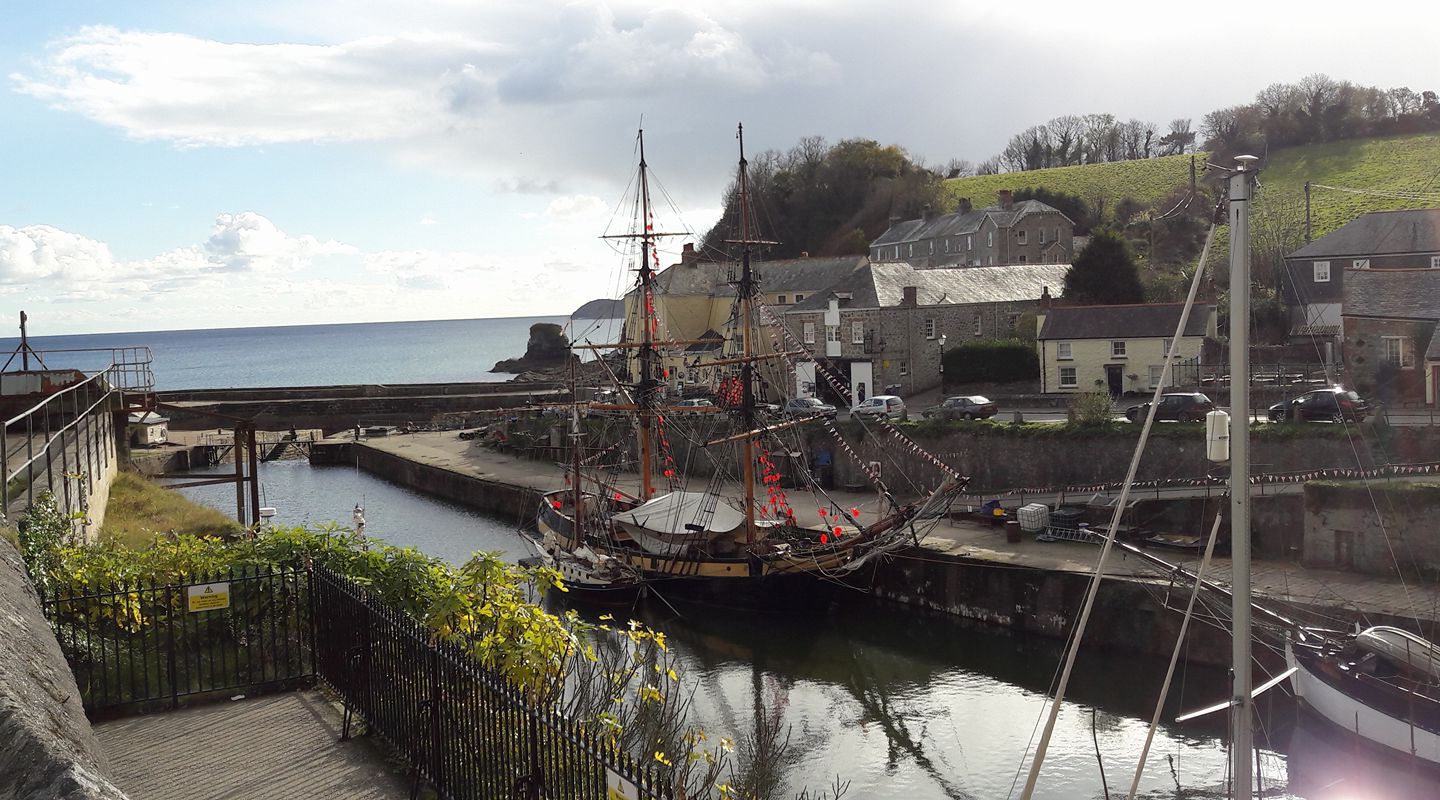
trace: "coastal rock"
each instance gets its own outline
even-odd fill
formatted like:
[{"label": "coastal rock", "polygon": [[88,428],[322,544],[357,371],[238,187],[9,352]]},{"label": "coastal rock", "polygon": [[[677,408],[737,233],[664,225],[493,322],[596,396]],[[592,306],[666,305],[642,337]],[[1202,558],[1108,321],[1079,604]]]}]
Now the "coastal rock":
[{"label": "coastal rock", "polygon": [[622,318],[624,314],[624,305],[623,300],[615,299],[597,299],[585,303],[574,311],[571,316],[575,318],[593,320]]},{"label": "coastal rock", "polygon": [[573,357],[569,351],[569,342],[560,325],[552,323],[537,323],[531,326],[525,354],[519,358],[501,360],[494,365],[491,372],[522,373],[557,369],[565,367]]}]

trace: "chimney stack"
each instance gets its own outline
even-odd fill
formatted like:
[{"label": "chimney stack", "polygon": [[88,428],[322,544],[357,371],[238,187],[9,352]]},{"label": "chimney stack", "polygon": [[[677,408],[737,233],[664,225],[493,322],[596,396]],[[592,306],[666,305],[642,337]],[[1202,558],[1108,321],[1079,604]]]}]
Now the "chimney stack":
[{"label": "chimney stack", "polygon": [[914,307],[918,305],[918,287],[914,286],[906,286],[902,288],[903,294],[901,305],[907,307]]},{"label": "chimney stack", "polygon": [[682,264],[694,264],[699,260],[693,243],[685,243],[682,248],[681,261]]},{"label": "chimney stack", "polygon": [[971,199],[967,197],[963,197],[958,199],[958,212],[961,214],[969,214],[973,209]]},{"label": "chimney stack", "polygon": [[1044,286],[1042,289],[1042,294],[1039,300],[1038,308],[1042,312],[1048,312],[1053,307],[1053,299],[1048,290],[1048,286]]},{"label": "chimney stack", "polygon": [[1009,210],[1013,208],[1013,191],[1008,189],[998,191],[999,206],[1003,210]]}]

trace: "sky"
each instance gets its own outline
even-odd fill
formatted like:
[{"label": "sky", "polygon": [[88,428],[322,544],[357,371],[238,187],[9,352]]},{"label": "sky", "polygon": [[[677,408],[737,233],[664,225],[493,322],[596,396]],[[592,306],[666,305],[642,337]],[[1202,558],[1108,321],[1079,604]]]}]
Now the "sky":
[{"label": "sky", "polygon": [[[1319,72],[1369,86],[1440,89],[1433,63],[1435,9],[1419,2],[1327,3],[1209,3],[1200,5],[1031,1],[1020,5],[895,0],[883,4],[830,0],[679,2],[451,0],[211,3],[200,0],[4,0],[0,60],[0,331],[13,329],[23,308],[37,334],[567,314],[587,300],[620,295],[629,266],[602,235],[627,230],[637,131],[643,126],[661,230],[703,232],[714,222],[737,159],[735,124],[745,123],[747,152],[787,149],[805,136],[876,139],[937,167],[957,158],[978,162],[998,153],[1014,133],[1062,114],[1106,113],[1166,123],[1251,100],[1263,86]],[[689,238],[667,237],[659,260],[671,264]]]}]

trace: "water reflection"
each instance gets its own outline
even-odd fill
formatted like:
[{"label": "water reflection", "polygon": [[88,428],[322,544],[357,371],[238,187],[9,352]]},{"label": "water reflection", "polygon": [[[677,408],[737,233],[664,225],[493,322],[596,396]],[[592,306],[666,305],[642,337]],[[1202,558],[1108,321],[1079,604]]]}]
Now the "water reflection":
[{"label": "water reflection", "polygon": [[[794,745],[780,782],[789,789],[828,787],[837,774],[852,782],[846,798],[984,799],[1010,796],[1038,727],[1062,655],[1060,643],[928,612],[876,604],[855,594],[824,615],[761,617],[654,603],[635,609],[636,616],[668,634],[694,687],[694,720],[711,732],[742,738],[776,715]],[[282,523],[348,522],[353,504],[364,502],[371,532],[395,544],[412,545],[458,563],[478,549],[497,550],[513,560],[523,554],[514,520],[501,520],[409,491],[347,467],[312,467],[304,462],[274,462],[261,467],[267,505],[277,506]],[[1162,659],[1090,651],[1080,655],[1036,797],[1097,798],[1105,796],[1096,755],[1097,743],[1112,795],[1120,798],[1128,785],[1166,665]],[[1314,800],[1385,800],[1440,796],[1440,783],[1388,758],[1374,758],[1325,723],[1304,716],[1277,690],[1259,704],[1265,733],[1261,766],[1268,797]],[[1161,723],[1141,792],[1145,798],[1224,798],[1225,716],[1218,714],[1181,725]],[[1224,671],[1191,667],[1179,671],[1163,721],[1226,696]],[[219,486],[182,491],[227,513],[234,508],[234,488]]]}]

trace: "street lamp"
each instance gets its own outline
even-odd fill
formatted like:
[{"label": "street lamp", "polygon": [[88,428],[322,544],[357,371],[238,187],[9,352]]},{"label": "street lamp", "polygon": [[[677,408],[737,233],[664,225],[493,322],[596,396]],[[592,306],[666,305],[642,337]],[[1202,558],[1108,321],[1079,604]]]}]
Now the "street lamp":
[{"label": "street lamp", "polygon": [[939,338],[939,349],[940,360],[939,364],[940,384],[941,393],[943,394],[945,390],[945,379],[944,350],[947,338],[943,333]]}]

